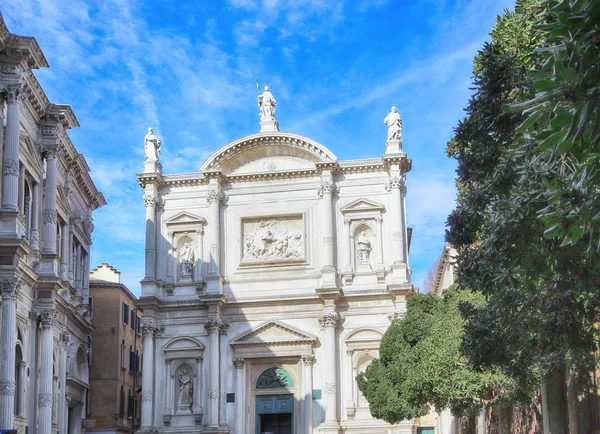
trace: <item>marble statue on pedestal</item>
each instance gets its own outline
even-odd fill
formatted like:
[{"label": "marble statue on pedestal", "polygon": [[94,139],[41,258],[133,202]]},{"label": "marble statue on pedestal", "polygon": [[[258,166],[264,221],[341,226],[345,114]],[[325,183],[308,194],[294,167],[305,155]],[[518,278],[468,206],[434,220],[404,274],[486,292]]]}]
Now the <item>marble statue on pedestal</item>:
[{"label": "marble statue on pedestal", "polygon": [[160,155],[160,151],[161,141],[159,137],[154,134],[153,128],[148,128],[148,132],[144,138],[145,146],[145,150],[146,160],[158,160]]},{"label": "marble statue on pedestal", "polygon": [[188,242],[184,244],[184,245],[180,254],[181,270],[181,277],[188,277],[192,275],[192,270],[193,266],[194,256],[193,250],[190,243]]},{"label": "marble statue on pedestal", "polygon": [[392,106],[390,113],[386,117],[383,122],[388,126],[388,141],[397,140],[401,140],[402,119],[396,107]]},{"label": "marble statue on pedestal", "polygon": [[366,231],[361,231],[359,235],[358,235],[356,239],[357,247],[357,263],[360,267],[360,265],[370,265],[370,253],[372,249],[371,244],[370,238],[367,236]]},{"label": "marble statue on pedestal", "polygon": [[258,96],[258,105],[260,109],[260,113],[261,121],[274,120],[275,118],[275,109],[276,101],[273,95],[269,90],[269,86],[265,86],[263,93]]}]

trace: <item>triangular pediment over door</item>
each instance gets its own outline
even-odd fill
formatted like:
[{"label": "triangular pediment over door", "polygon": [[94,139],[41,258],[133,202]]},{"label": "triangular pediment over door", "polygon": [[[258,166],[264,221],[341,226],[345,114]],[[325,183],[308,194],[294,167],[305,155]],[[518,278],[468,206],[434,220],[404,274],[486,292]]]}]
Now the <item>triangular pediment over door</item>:
[{"label": "triangular pediment over door", "polygon": [[317,337],[309,333],[278,320],[268,320],[248,330],[229,340],[234,352],[234,357],[245,358],[279,357],[284,356],[299,356],[312,354],[314,345],[317,343]]}]

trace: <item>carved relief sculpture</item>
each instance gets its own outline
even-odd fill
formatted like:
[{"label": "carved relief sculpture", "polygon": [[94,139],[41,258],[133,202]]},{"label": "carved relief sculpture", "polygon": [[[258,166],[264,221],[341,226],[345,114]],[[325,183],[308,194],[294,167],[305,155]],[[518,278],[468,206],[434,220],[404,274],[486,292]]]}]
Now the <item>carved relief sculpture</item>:
[{"label": "carved relief sculpture", "polygon": [[304,259],[304,236],[302,228],[302,220],[300,216],[288,218],[282,218],[278,220],[248,221],[244,222],[244,238],[242,262],[255,262],[300,260]]}]

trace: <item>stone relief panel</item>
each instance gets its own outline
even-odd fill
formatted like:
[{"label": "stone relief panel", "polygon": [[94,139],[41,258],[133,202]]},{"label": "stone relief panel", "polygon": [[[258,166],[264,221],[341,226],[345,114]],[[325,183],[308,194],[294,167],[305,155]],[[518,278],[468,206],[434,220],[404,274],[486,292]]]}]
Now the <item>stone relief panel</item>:
[{"label": "stone relief panel", "polygon": [[242,220],[242,265],[279,262],[296,262],[305,260],[305,228],[302,214],[287,216],[283,216],[275,218],[255,218]]}]

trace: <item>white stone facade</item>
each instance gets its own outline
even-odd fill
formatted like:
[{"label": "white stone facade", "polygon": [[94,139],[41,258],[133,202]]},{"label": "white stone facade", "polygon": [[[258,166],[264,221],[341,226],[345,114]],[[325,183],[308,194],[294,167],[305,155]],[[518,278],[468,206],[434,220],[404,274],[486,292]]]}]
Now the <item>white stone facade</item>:
[{"label": "white stone facade", "polygon": [[78,126],[77,120],[69,106],[50,103],[31,70],[49,66],[35,39],[10,34],[0,14],[0,148],[2,175],[0,179],[0,293],[1,297],[0,358],[0,430],[16,429],[19,434],[81,433],[89,388],[88,383],[91,322],[91,309],[88,303],[88,278],[93,210],[105,204],[104,198],[91,181],[87,164],[72,144],[65,130]]},{"label": "white stone facade", "polygon": [[412,420],[395,426],[373,419],[354,379],[377,356],[380,340],[391,320],[404,312],[406,299],[413,291],[408,263],[409,234],[405,213],[406,175],[412,163],[401,150],[401,140],[388,141],[385,155],[366,160],[339,161],[328,148],[306,137],[278,131],[278,123],[266,130],[261,117],[262,132],[229,143],[213,154],[197,173],[164,175],[158,159],[148,158],[138,180],[143,189],[146,208],[146,273],[138,306],[144,310],[143,332],[145,351],[142,394],[142,431],[165,433],[222,433],[249,434],[269,432],[290,433],[412,433]]}]

